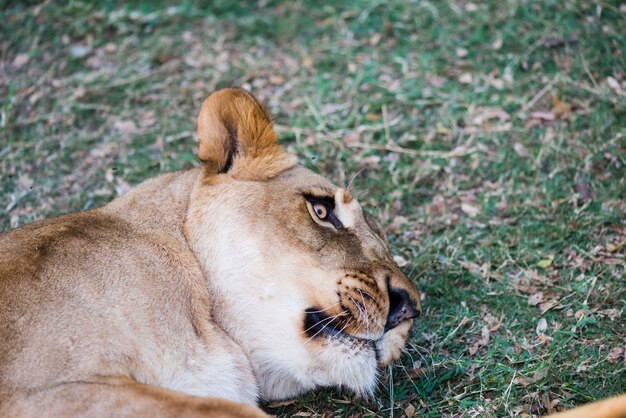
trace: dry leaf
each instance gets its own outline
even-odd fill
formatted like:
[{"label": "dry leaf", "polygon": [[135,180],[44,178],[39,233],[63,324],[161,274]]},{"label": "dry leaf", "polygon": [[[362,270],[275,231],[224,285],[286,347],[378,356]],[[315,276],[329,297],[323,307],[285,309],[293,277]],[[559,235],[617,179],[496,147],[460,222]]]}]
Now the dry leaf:
[{"label": "dry leaf", "polygon": [[29,61],[29,57],[28,55],[24,53],[19,53],[14,59],[12,63],[12,64],[15,68],[19,68],[28,63]]},{"label": "dry leaf", "polygon": [[541,318],[538,322],[536,328],[537,335],[538,334],[544,334],[547,329],[547,322],[545,318]]},{"label": "dry leaf", "polygon": [[406,224],[408,221],[407,217],[401,216],[396,216],[392,221],[392,222],[389,227],[388,231],[393,234],[395,234],[399,233],[402,226]]},{"label": "dry leaf", "polygon": [[490,120],[494,119],[498,119],[500,122],[504,122],[510,119],[510,115],[503,109],[499,107],[491,108],[486,108],[480,107],[475,109],[471,116],[470,123],[475,126],[481,126]]},{"label": "dry leaf", "polygon": [[279,75],[273,75],[269,77],[269,82],[274,85],[280,85],[284,84],[286,80],[283,76]]},{"label": "dry leaf", "polygon": [[410,262],[403,257],[398,255],[394,255],[393,258],[394,262],[400,267],[404,267],[408,265],[409,263]]},{"label": "dry leaf", "polygon": [[91,50],[88,46],[82,44],[78,44],[73,46],[70,48],[70,55],[75,58],[83,58],[89,54]]},{"label": "dry leaf", "polygon": [[118,132],[121,134],[131,134],[136,133],[138,129],[136,123],[131,120],[118,120],[113,123],[113,128]]},{"label": "dry leaf", "polygon": [[112,53],[116,51],[117,49],[117,45],[111,42],[108,42],[104,47],[104,51],[107,53]]},{"label": "dry leaf", "polygon": [[382,37],[382,34],[378,33],[374,33],[369,39],[369,45],[373,47],[379,44],[380,41]]},{"label": "dry leaf", "polygon": [[411,418],[415,416],[416,410],[416,409],[413,405],[409,403],[404,409],[404,412],[407,418]]},{"label": "dry leaf", "polygon": [[468,54],[469,53],[467,49],[461,47],[457,47],[459,48],[456,48],[456,53],[457,57],[462,58],[466,57]]},{"label": "dry leaf", "polygon": [[303,68],[309,69],[313,68],[314,63],[314,59],[310,56],[309,57],[308,55],[303,57],[301,62]]},{"label": "dry leaf", "polygon": [[555,95],[551,95],[551,99],[553,107],[553,111],[557,116],[562,117],[566,117],[570,115],[572,110],[572,104],[562,101]]},{"label": "dry leaf", "polygon": [[348,146],[352,146],[359,143],[360,137],[359,133],[355,131],[350,131],[343,136],[342,141]]},{"label": "dry leaf", "polygon": [[479,344],[474,344],[468,348],[468,353],[469,351],[470,356],[474,356],[477,352],[479,348]]},{"label": "dry leaf", "polygon": [[622,357],[624,357],[624,361],[626,361],[626,349],[623,347],[615,347],[609,351],[607,358],[610,363],[615,364],[622,360]]},{"label": "dry leaf", "polygon": [[494,41],[492,42],[491,47],[494,50],[500,50],[503,44],[503,38],[501,33],[499,31],[497,34],[496,32],[496,37]]},{"label": "dry leaf", "polygon": [[463,84],[472,84],[474,78],[472,74],[468,72],[465,72],[459,76],[458,81]]},{"label": "dry leaf", "polygon": [[556,114],[550,111],[536,111],[531,113],[530,114],[530,118],[533,119],[538,119],[544,121],[554,121],[556,118]]},{"label": "dry leaf", "polygon": [[529,158],[530,154],[527,148],[522,144],[518,142],[517,142],[513,144],[514,151],[515,149],[516,154],[522,158]]},{"label": "dry leaf", "polygon": [[487,326],[483,326],[481,330],[481,337],[480,344],[483,346],[487,346],[489,342],[490,338],[490,330]]},{"label": "dry leaf", "polygon": [[544,296],[543,292],[538,292],[528,297],[528,304],[531,306],[535,306],[544,301]]},{"label": "dry leaf", "polygon": [[462,203],[461,206],[461,210],[466,214],[471,217],[478,215],[481,211],[480,207],[467,203]]},{"label": "dry leaf", "polygon": [[267,405],[268,408],[274,408],[286,406],[290,405],[296,402],[296,399],[288,399],[290,400],[276,401],[272,402],[268,404]]},{"label": "dry leaf", "polygon": [[614,78],[609,76],[606,80],[607,83],[610,88],[620,95],[624,95],[625,94],[618,81]]},{"label": "dry leaf", "polygon": [[552,299],[547,302],[543,303],[540,303],[539,306],[542,315],[546,313],[549,310],[553,308],[559,304],[559,300],[557,299]]}]

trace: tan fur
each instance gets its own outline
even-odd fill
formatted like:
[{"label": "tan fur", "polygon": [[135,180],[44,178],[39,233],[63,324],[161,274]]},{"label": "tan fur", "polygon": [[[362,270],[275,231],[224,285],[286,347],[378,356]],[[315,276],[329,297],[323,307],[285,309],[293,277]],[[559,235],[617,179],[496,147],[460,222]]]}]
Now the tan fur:
[{"label": "tan fur", "polygon": [[[391,259],[381,227],[347,191],[296,164],[277,143],[269,115],[247,91],[229,88],[212,94],[203,105],[198,121],[199,156],[205,163],[204,168],[169,174],[149,180],[102,208],[39,222],[0,235],[0,416],[51,416],[259,417],[267,415],[253,405],[259,400],[283,399],[320,386],[344,386],[360,394],[371,394],[377,384],[377,369],[400,357],[412,322],[408,313],[396,327],[386,330],[393,292],[402,291],[419,311],[419,293]],[[336,202],[334,211],[344,228],[338,229],[315,218],[306,196],[320,193]]]},{"label": "tan fur", "polygon": [[199,158],[203,161],[208,172],[214,174],[221,172],[229,161],[229,155],[237,143],[238,152],[232,161],[231,176],[243,180],[261,180],[272,177],[296,163],[277,142],[277,136],[272,126],[271,117],[265,108],[250,94],[242,89],[231,88],[218,91],[207,98],[203,104],[198,118]]},{"label": "tan fur", "polygon": [[550,416],[550,418],[626,418],[626,394],[624,395],[593,403],[567,411],[566,411]]}]

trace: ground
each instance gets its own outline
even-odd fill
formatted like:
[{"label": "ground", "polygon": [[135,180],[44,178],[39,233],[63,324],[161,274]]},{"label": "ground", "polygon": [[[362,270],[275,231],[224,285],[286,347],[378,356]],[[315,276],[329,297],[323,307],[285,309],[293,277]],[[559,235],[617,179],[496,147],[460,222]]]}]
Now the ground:
[{"label": "ground", "polygon": [[274,114],[281,142],[299,156],[302,163],[342,184],[351,184],[363,205],[377,214],[388,230],[392,254],[423,293],[424,311],[401,361],[384,371],[378,396],[367,401],[334,389],[319,390],[298,399],[263,406],[269,413],[281,416],[375,416],[466,417],[537,416],[626,391],[626,76],[626,6],[619,1],[550,0],[466,1],[279,1],[186,3],[169,7],[153,1],[0,2],[0,231],[47,217],[100,206],[147,178],[166,172],[198,165],[194,152],[195,118],[204,97],[217,87],[243,85],[265,102]]}]

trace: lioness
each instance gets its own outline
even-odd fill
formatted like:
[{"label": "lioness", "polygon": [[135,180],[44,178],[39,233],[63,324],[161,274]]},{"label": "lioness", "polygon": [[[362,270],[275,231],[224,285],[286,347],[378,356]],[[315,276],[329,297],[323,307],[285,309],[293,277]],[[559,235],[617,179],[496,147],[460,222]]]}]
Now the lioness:
[{"label": "lioness", "polygon": [[259,399],[284,399],[321,386],[347,387],[359,394],[371,394],[377,384],[377,369],[399,358],[414,318],[420,314],[419,295],[414,285],[399,269],[389,254],[382,228],[347,190],[300,166],[278,143],[269,114],[252,95],[241,89],[224,89],[211,94],[203,104],[198,119],[199,158],[204,162],[201,168],[164,175],[146,182],[102,208],[34,223],[0,235],[0,416],[43,416],[266,417],[255,405]]}]

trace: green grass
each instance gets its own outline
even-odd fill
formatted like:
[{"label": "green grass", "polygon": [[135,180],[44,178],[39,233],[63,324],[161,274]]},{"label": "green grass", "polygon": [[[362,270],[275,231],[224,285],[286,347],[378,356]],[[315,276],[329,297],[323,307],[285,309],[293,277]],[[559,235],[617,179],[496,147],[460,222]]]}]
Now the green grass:
[{"label": "green grass", "polygon": [[[279,2],[271,1],[228,5],[232,2],[189,2],[168,9],[151,2],[69,2],[31,6],[0,2],[0,231],[42,218],[101,205],[148,177],[198,164],[193,153],[195,118],[204,97],[218,86],[241,85],[251,90],[273,110],[282,142],[300,157],[302,163],[340,183],[353,182],[362,203],[378,215],[389,230],[391,251],[409,262],[405,269],[423,293],[425,310],[402,360],[384,373],[379,395],[373,400],[354,399],[351,394],[328,389],[316,391],[283,406],[269,405],[267,411],[280,416],[403,416],[413,411],[419,416],[536,416],[626,391],[626,362],[623,351],[626,344],[626,168],[626,54],[625,10],[619,1],[413,1]],[[536,331],[543,318],[546,330]]]}]

